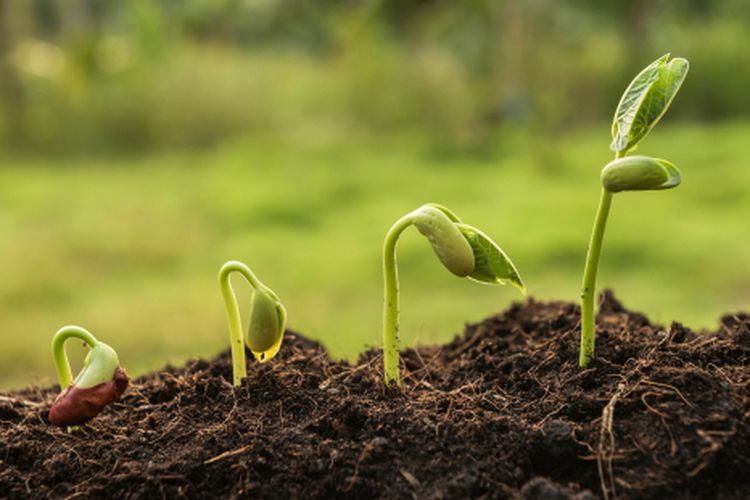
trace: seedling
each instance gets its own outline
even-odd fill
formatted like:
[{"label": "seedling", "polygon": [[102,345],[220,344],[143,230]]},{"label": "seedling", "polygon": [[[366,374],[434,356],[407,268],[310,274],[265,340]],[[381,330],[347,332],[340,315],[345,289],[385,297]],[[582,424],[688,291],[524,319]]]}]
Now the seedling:
[{"label": "seedling", "polygon": [[581,343],[579,365],[585,368],[594,356],[595,332],[595,314],[596,278],[606,224],[614,193],[625,191],[661,190],[675,187],[681,183],[681,174],[675,166],[665,160],[641,156],[627,156],[661,119],[677,93],[685,78],[689,67],[687,60],[680,58],[669,59],[669,53],[652,63],[639,73],[626,89],[615,112],[612,128],[613,140],[610,147],[615,152],[615,160],[605,166],[601,173],[602,191],[586,258],[583,278],[582,299]]},{"label": "seedling", "polygon": [[384,289],[383,333],[384,345],[384,379],[387,386],[400,385],[399,364],[399,288],[396,261],[396,250],[398,239],[403,231],[413,224],[429,241],[438,258],[451,273],[483,284],[503,284],[510,283],[525,294],[525,287],[514,265],[504,252],[487,236],[476,228],[462,223],[456,215],[445,207],[435,204],[426,204],[396,221],[386,235],[383,253]]},{"label": "seedling", "polygon": [[239,261],[230,261],[222,266],[219,275],[220,288],[225,302],[230,333],[230,340],[233,368],[233,382],[235,386],[240,386],[247,374],[240,313],[236,297],[231,284],[230,277],[233,272],[237,272],[244,277],[254,290],[249,318],[249,325],[245,339],[249,348],[256,359],[262,363],[266,362],[276,355],[282,343],[286,317],[286,312],[277,295],[269,288],[259,281],[249,267]]},{"label": "seedling", "polygon": [[[83,424],[97,416],[107,404],[119,400],[129,383],[128,374],[120,367],[117,354],[110,346],[97,340],[90,332],[78,326],[65,326],[54,335],[52,343],[52,352],[62,392],[56,399],[49,413],[49,421],[55,426],[75,426]],[[70,365],[63,344],[70,338],[77,338],[83,341],[91,348],[84,361],[82,370],[73,381]]]}]

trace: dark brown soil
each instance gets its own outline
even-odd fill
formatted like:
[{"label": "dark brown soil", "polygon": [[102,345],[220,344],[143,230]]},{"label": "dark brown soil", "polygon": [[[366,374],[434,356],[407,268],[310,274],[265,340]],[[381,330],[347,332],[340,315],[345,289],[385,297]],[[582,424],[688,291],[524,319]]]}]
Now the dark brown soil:
[{"label": "dark brown soil", "polygon": [[577,367],[579,309],[570,303],[527,301],[469,328],[449,345],[405,351],[403,391],[385,392],[380,379],[381,353],[370,350],[355,365],[331,361],[322,347],[290,332],[278,357],[266,365],[252,364],[245,386],[233,390],[228,353],[210,361],[198,360],[137,379],[122,399],[81,430],[70,434],[45,422],[58,388],[36,388],[0,395],[0,497],[126,497],[407,498],[521,497],[526,498],[750,498],[750,315],[725,316],[719,331],[696,334],[676,323],[667,328],[650,324],[644,316],[626,311],[611,295],[605,295],[600,313],[596,363],[584,371]]}]

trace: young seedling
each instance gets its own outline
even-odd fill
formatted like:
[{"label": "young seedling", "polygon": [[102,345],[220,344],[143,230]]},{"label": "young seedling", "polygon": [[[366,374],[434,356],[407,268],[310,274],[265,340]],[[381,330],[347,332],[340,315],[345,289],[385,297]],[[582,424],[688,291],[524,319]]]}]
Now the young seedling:
[{"label": "young seedling", "polygon": [[476,228],[462,223],[456,215],[445,207],[429,203],[407,214],[394,223],[386,235],[383,253],[384,291],[383,331],[384,351],[384,379],[387,386],[400,385],[399,362],[399,288],[396,261],[396,250],[398,239],[405,229],[413,225],[427,238],[438,258],[451,273],[483,284],[503,284],[510,283],[525,294],[525,287],[515,266],[503,251],[487,236]]},{"label": "young seedling", "polygon": [[249,326],[245,337],[247,344],[255,358],[262,363],[266,362],[276,355],[282,343],[286,317],[286,312],[277,295],[269,288],[259,281],[249,267],[239,261],[229,261],[223,265],[219,273],[219,283],[226,307],[230,333],[230,340],[233,368],[233,382],[235,386],[240,386],[247,374],[240,313],[236,297],[231,284],[230,277],[233,272],[237,272],[244,277],[254,290],[249,318]]},{"label": "young seedling", "polygon": [[614,193],[625,191],[661,190],[675,187],[681,183],[681,174],[675,166],[664,160],[643,156],[627,156],[660,120],[673,100],[686,76],[689,66],[687,60],[680,58],[669,59],[668,53],[652,63],[639,73],[626,89],[615,112],[612,128],[613,140],[610,147],[615,152],[615,160],[605,166],[601,173],[602,191],[586,258],[583,278],[582,299],[581,343],[579,361],[581,367],[587,367],[594,355],[596,278],[606,224]]},{"label": "young seedling", "polygon": [[[129,384],[129,379],[124,369],[120,367],[116,352],[108,345],[99,341],[88,331],[78,326],[64,326],[54,335],[52,343],[52,352],[62,392],[56,399],[49,413],[49,421],[55,426],[75,426],[83,424],[97,416],[107,404],[119,400]],[[77,338],[83,341],[91,348],[84,361],[82,370],[73,381],[70,365],[63,345],[68,338]]]}]

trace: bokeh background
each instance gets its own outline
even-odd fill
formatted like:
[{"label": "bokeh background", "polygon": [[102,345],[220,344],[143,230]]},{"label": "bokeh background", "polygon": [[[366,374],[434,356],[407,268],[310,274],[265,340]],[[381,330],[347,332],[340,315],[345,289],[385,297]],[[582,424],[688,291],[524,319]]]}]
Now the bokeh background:
[{"label": "bokeh background", "polygon": [[[629,305],[666,324],[675,318],[694,328],[715,328],[720,314],[750,307],[750,4],[745,0],[461,0],[377,1],[311,0],[127,0],[0,0],[0,389],[55,382],[48,342],[59,325],[79,323],[116,348],[124,365],[135,375],[195,356],[209,357],[227,347],[227,330],[216,275],[225,259],[245,260],[288,306],[290,327],[324,343],[334,356],[351,358],[368,345],[379,345],[382,292],[380,253],[384,234],[397,217],[429,200],[443,203],[496,239],[518,266],[534,297],[577,300],[585,251],[598,197],[599,170],[612,156],[608,148],[611,115],[623,89],[639,69],[666,52],[689,58],[692,70],[668,114],[639,151],[667,158],[682,168],[685,183],[674,192],[618,194],[610,221],[599,280]],[[412,230],[400,243],[403,344],[445,342],[470,322],[499,311],[520,296],[511,287],[486,287],[457,279],[443,270],[423,240]],[[240,298],[246,304],[250,292],[239,282]],[[79,364],[83,348],[69,346]]]}]

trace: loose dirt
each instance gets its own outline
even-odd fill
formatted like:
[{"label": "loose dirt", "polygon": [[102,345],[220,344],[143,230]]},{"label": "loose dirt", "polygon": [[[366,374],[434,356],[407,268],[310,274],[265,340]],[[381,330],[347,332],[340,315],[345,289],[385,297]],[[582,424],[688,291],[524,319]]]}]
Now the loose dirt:
[{"label": "loose dirt", "polygon": [[232,388],[229,353],[212,360],[195,360],[138,378],[122,399],[76,433],[48,425],[47,412],[59,389],[53,386],[0,394],[0,497],[108,497],[417,498],[519,497],[528,499],[657,498],[750,498],[750,315],[725,315],[718,331],[694,333],[677,322],[668,327],[651,324],[643,315],[627,311],[609,292],[604,294],[599,314],[595,362],[585,371],[577,367],[579,308],[571,303],[527,301],[472,326],[448,345],[404,351],[401,391],[386,391],[382,384],[380,351],[368,351],[354,364],[331,360],[322,346],[289,331],[279,356],[267,364],[250,364],[248,378],[242,388]]}]

